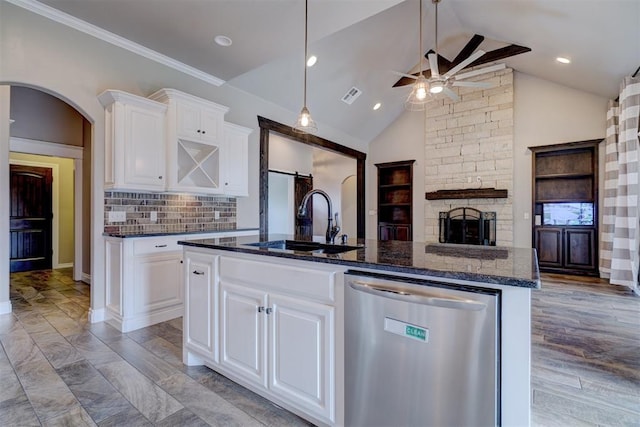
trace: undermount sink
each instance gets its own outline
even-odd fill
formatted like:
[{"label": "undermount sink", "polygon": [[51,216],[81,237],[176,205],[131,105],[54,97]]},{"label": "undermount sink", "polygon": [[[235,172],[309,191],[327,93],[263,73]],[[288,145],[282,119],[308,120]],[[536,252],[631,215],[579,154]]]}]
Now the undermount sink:
[{"label": "undermount sink", "polygon": [[361,246],[338,245],[307,241],[283,240],[276,240],[274,241],[258,242],[246,244],[249,246],[253,246],[270,249],[290,250],[298,252],[302,252],[332,254],[337,254],[359,249],[363,247]]}]

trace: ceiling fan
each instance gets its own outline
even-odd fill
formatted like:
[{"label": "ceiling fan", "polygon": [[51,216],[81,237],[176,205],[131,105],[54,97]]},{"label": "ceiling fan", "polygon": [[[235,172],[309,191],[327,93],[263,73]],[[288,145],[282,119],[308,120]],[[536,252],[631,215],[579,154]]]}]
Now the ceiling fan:
[{"label": "ceiling fan", "polygon": [[[458,73],[463,69],[499,60],[522,53],[529,52],[530,48],[519,46],[514,44],[488,52],[481,50],[476,50],[485,38],[476,34],[459,53],[454,60],[450,61],[438,54],[438,5],[441,0],[431,0],[435,5],[435,51],[431,50],[425,54],[429,62],[429,69],[422,70],[422,46],[420,46],[420,72],[413,74],[396,73],[403,76],[393,87],[403,86],[413,83],[414,89],[405,103],[407,109],[423,109],[419,107],[415,108],[417,100],[411,101],[412,97],[425,98],[427,94],[433,94],[444,93],[455,102],[460,99],[452,87],[474,87],[483,88],[490,87],[491,83],[470,81],[464,81],[464,79],[505,68],[504,63],[462,73]],[[420,0],[420,45],[422,41],[422,0]]]}]

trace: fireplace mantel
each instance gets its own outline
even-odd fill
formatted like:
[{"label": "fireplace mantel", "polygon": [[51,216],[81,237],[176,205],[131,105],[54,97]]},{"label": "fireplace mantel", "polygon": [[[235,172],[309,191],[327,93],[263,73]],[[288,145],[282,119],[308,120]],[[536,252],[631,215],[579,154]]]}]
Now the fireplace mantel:
[{"label": "fireplace mantel", "polygon": [[484,188],[476,188],[474,189],[464,189],[440,190],[433,192],[427,192],[425,195],[426,200],[460,199],[470,199],[493,198],[508,198],[508,192],[506,189]]}]

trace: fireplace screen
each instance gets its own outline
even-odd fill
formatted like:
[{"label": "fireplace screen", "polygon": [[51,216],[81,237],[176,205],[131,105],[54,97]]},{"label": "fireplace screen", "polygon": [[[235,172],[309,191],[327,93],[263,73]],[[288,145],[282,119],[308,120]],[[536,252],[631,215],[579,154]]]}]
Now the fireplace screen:
[{"label": "fireplace screen", "polygon": [[440,243],[448,243],[496,246],[496,212],[482,212],[473,208],[457,208],[446,212],[439,212],[439,239]]}]

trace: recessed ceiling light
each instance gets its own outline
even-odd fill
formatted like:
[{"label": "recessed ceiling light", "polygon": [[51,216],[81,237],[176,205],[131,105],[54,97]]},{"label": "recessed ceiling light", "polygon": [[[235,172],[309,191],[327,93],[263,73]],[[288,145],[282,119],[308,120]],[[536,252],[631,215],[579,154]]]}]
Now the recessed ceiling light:
[{"label": "recessed ceiling light", "polygon": [[306,63],[307,67],[312,67],[317,61],[317,57],[314,55],[313,55],[309,57]]},{"label": "recessed ceiling light", "polygon": [[373,107],[373,110],[377,110],[381,107],[381,103],[380,102],[376,103]]},{"label": "recessed ceiling light", "polygon": [[214,40],[217,44],[221,46],[226,47],[230,46],[232,43],[232,42],[231,38],[228,37],[223,35],[219,35],[215,37]]},{"label": "recessed ceiling light", "polygon": [[565,57],[558,57],[557,56],[556,61],[563,64],[568,64],[572,61],[571,60]]}]

